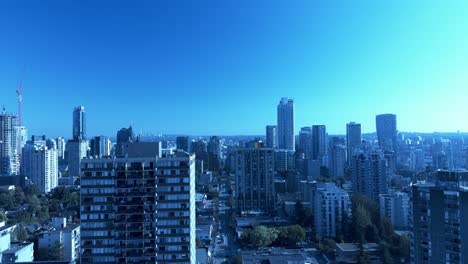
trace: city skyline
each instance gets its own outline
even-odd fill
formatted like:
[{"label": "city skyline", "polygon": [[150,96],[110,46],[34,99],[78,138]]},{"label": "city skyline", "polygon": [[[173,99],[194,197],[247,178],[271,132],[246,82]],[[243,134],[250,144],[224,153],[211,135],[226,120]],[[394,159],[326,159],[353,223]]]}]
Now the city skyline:
[{"label": "city skyline", "polygon": [[363,133],[375,132],[374,118],[377,114],[392,113],[398,115],[399,131],[431,132],[438,131],[447,132],[468,131],[468,123],[461,122],[466,116],[465,104],[468,95],[462,69],[468,55],[464,50],[468,41],[465,37],[468,27],[462,23],[467,6],[462,3],[452,3],[439,6],[431,5],[405,4],[405,11],[395,5],[353,5],[335,6],[331,3],[309,2],[280,4],[240,1],[235,4],[189,3],[185,6],[169,3],[135,3],[113,2],[114,10],[109,12],[107,3],[72,5],[59,2],[26,4],[20,1],[1,4],[0,21],[5,41],[0,43],[0,85],[1,103],[10,112],[16,112],[16,87],[24,65],[26,70],[23,88],[24,125],[34,134],[68,137],[71,133],[70,112],[76,105],[84,105],[88,113],[88,135],[113,135],[120,128],[133,125],[137,132],[150,133],[204,135],[261,135],[265,126],[276,122],[275,106],[280,97],[294,98],[296,128],[324,123],[331,134],[345,134],[346,124],[352,121],[361,123]]}]

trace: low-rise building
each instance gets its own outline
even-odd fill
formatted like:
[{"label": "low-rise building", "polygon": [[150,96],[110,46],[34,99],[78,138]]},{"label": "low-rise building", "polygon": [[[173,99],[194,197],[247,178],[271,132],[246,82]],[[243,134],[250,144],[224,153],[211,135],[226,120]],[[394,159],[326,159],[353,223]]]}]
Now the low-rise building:
[{"label": "low-rise building", "polygon": [[369,259],[369,263],[374,264],[379,264],[381,263],[379,255],[380,251],[379,249],[379,245],[375,243],[366,243],[361,245],[352,243],[336,243],[336,256],[335,263],[340,264],[354,264],[359,263],[359,256],[361,251],[365,252]]},{"label": "low-rise building", "polygon": [[80,239],[80,226],[73,224],[68,224],[65,218],[53,218],[52,221],[53,229],[49,231],[42,233],[38,241],[38,247],[45,250],[50,254],[58,245],[61,246],[63,251],[61,255],[63,258],[59,260],[73,261],[79,259]]}]

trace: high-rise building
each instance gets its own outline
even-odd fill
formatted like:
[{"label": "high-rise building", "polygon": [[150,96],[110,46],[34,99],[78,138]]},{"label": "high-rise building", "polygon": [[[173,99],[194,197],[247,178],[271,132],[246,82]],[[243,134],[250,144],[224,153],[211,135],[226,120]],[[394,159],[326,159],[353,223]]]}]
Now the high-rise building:
[{"label": "high-rise building", "polygon": [[269,148],[275,148],[278,146],[277,141],[278,137],[277,132],[277,126],[273,125],[267,125],[266,128],[266,147]]},{"label": "high-rise building", "polygon": [[324,125],[316,125],[312,126],[312,159],[321,161],[322,166],[328,166],[328,136],[326,132],[326,126]]},{"label": "high-rise building", "polygon": [[80,175],[81,164],[81,160],[87,156],[88,148],[88,142],[85,140],[69,140],[66,145],[68,158],[68,176],[71,177],[79,177]]},{"label": "high-rise building", "polygon": [[19,141],[20,138],[18,134],[19,131],[18,126],[18,117],[14,115],[5,113],[1,113],[0,116],[0,175],[6,176],[13,175],[18,175],[20,172],[20,164]]},{"label": "high-rise building", "polygon": [[127,127],[129,128],[123,128],[118,131],[116,139],[117,141],[115,145],[114,150],[116,156],[122,156],[123,154],[123,144],[131,142],[135,142],[135,137],[132,126]]},{"label": "high-rise building", "polygon": [[348,164],[349,164],[353,156],[355,151],[360,145],[362,141],[361,128],[361,124],[353,122],[346,124],[346,140],[347,156],[347,160]]},{"label": "high-rise building", "polygon": [[208,153],[221,157],[222,155],[221,149],[221,145],[219,137],[215,136],[211,136],[207,146]]},{"label": "high-rise building", "polygon": [[390,151],[397,152],[397,120],[396,115],[392,114],[382,114],[376,116],[376,126],[377,136],[380,148],[385,151]]},{"label": "high-rise building", "polygon": [[208,170],[213,171],[218,171],[220,167],[220,163],[222,158],[222,154],[221,143],[219,137],[215,136],[211,136],[207,146],[208,154],[208,161],[207,159]]},{"label": "high-rise building", "polygon": [[110,156],[111,144],[110,140],[108,137],[104,136],[96,136],[90,140],[90,147],[89,156],[101,157],[106,156]]},{"label": "high-rise building", "polygon": [[294,131],[295,133],[294,122],[294,103],[293,99],[286,98],[282,98],[279,103],[277,107],[277,122],[278,144],[278,148],[282,149],[291,150],[295,150],[295,136]]},{"label": "high-rise building", "polygon": [[336,178],[343,177],[345,176],[346,154],[346,149],[344,145],[336,144],[335,144],[330,148],[329,159],[329,173],[331,178]]},{"label": "high-rise building", "polygon": [[369,152],[359,151],[361,152],[354,155],[351,161],[351,169],[353,189],[354,192],[360,193],[365,195],[378,202],[380,194],[386,194],[388,190],[388,170],[386,160],[381,152],[373,151],[375,152]]},{"label": "high-rise building", "polygon": [[238,212],[252,211],[267,212],[272,212],[274,209],[274,197],[275,197],[273,184],[275,171],[274,170],[274,149],[268,148],[241,148],[236,151],[236,204]]},{"label": "high-rise building", "polygon": [[298,151],[299,151],[304,154],[304,158],[307,159],[312,158],[312,140],[313,142],[312,135],[312,127],[302,127],[299,133],[299,147]]},{"label": "high-rise building", "polygon": [[17,135],[20,137],[19,142],[20,142],[19,149],[18,148],[19,153],[22,153],[22,149],[28,140],[28,131],[26,127],[22,126],[17,126],[18,130]]},{"label": "high-rise building", "polygon": [[189,137],[187,136],[177,136],[176,139],[176,145],[177,149],[187,152],[189,152]]},{"label": "high-rise building", "polygon": [[67,142],[66,147],[67,147],[68,163],[68,177],[80,177],[81,160],[87,156],[88,148],[88,143],[86,139],[86,121],[85,114],[83,106],[79,106],[74,108],[73,115],[73,129],[72,133],[73,138]]},{"label": "high-rise building", "polygon": [[438,171],[437,176],[437,180],[432,182],[423,182],[417,183],[412,186],[412,216],[410,236],[411,242],[410,258],[411,262],[417,264],[434,263],[458,263],[456,264],[468,263],[468,225],[465,224],[468,222],[468,171]]},{"label": "high-rise building", "polygon": [[195,153],[197,156],[201,156],[204,155],[202,154],[207,152],[207,145],[206,141],[202,140],[203,139],[199,139],[197,140],[192,140],[191,145],[191,152]]},{"label": "high-rise building", "polygon": [[349,216],[350,212],[350,200],[347,192],[339,188],[333,183],[317,183],[313,198],[314,204],[313,206],[314,210],[314,224],[316,232],[323,237],[336,237],[345,213]]},{"label": "high-rise building", "polygon": [[57,146],[58,156],[59,160],[61,160],[65,159],[66,143],[65,139],[61,137],[59,137],[55,139]]},{"label": "high-rise building", "polygon": [[420,172],[418,171],[423,171],[426,169],[426,165],[425,156],[424,150],[420,149],[412,149],[410,153],[410,167],[413,171]]},{"label": "high-rise building", "polygon": [[275,149],[274,152],[274,168],[276,172],[280,172],[293,171],[295,168],[295,152],[292,150],[279,149]]},{"label": "high-rise building", "polygon": [[395,228],[399,230],[407,230],[409,226],[409,209],[410,211],[409,197],[407,193],[397,191],[391,189],[388,194],[380,194],[379,200],[380,208],[380,215],[381,219],[387,217]]},{"label": "high-rise building", "polygon": [[117,133],[117,143],[124,143],[133,142],[135,141],[135,137],[132,126],[129,126],[129,128],[124,128],[120,129]]},{"label": "high-rise building", "polygon": [[83,160],[83,172],[81,180],[81,234],[82,250],[81,263],[195,263],[196,258],[195,253],[195,193],[194,156],[178,150],[175,154],[161,157],[157,152],[147,157],[135,156],[125,153],[126,158],[115,158],[87,159]]},{"label": "high-rise building", "polygon": [[45,136],[38,137],[32,136],[32,140],[28,141],[23,150],[23,173],[25,177],[38,187],[41,192],[49,192],[58,185],[58,153],[55,140],[46,140]]},{"label": "high-rise building", "polygon": [[73,140],[85,140],[86,138],[86,120],[84,108],[83,106],[79,106],[75,108],[73,112]]}]

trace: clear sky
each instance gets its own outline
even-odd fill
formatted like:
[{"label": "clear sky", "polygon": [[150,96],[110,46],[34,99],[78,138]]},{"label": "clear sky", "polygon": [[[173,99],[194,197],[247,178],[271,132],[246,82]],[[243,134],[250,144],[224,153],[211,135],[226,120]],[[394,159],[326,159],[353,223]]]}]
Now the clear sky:
[{"label": "clear sky", "polygon": [[221,1],[217,0],[195,1],[36,1],[8,0],[0,2],[0,101],[10,112],[17,112],[15,89],[24,64],[27,68],[24,84],[24,123],[32,134],[71,137],[72,107],[82,104],[86,107],[88,136],[103,134],[113,136],[118,129],[132,123],[136,130],[145,133],[230,134],[263,134],[265,125],[276,123],[276,106],[282,96],[294,97],[296,109],[296,129],[314,124],[326,124],[330,133],[344,133],[348,121],[362,122],[364,132],[375,132],[375,115],[388,112],[398,114],[398,130],[423,132],[468,130],[468,5],[466,1],[354,1]]}]

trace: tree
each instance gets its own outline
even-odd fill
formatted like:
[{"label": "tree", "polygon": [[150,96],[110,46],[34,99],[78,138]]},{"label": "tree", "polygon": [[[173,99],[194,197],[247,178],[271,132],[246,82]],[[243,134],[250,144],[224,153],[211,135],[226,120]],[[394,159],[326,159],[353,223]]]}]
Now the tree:
[{"label": "tree", "polygon": [[50,259],[53,260],[63,260],[64,258],[64,249],[62,245],[59,241],[56,241],[55,245],[51,248],[50,255]]},{"label": "tree", "polygon": [[304,208],[301,202],[299,201],[297,201],[295,205],[295,209],[296,223],[304,227],[310,226],[312,223],[313,217],[313,213],[311,209],[309,208]]},{"label": "tree", "polygon": [[268,246],[274,242],[277,239],[278,235],[276,231],[277,230],[266,228],[268,227],[262,226],[258,226],[256,227],[255,227],[251,235],[251,239],[252,243],[258,246]]},{"label": "tree", "polygon": [[286,240],[291,243],[294,244],[296,244],[304,241],[305,239],[305,231],[301,226],[297,225],[292,225],[294,226],[290,226],[286,227],[287,237],[286,235]]},{"label": "tree", "polygon": [[20,242],[25,241],[29,238],[27,230],[21,225],[18,225],[15,229],[13,233],[13,240],[17,242]]},{"label": "tree", "polygon": [[366,252],[365,252],[362,244],[360,244],[360,252],[359,256],[358,261],[359,264],[370,264],[370,260]]},{"label": "tree", "polygon": [[37,251],[35,249],[34,253],[35,253],[34,259],[37,261],[44,261],[48,260],[48,250],[46,248],[40,247],[39,247]]},{"label": "tree", "polygon": [[392,224],[391,223],[389,218],[387,217],[385,217],[382,222],[382,237],[386,240],[388,241],[394,234],[394,229]]},{"label": "tree", "polygon": [[383,263],[384,264],[393,264],[393,260],[388,247],[385,242],[381,242],[383,243],[380,243],[380,251],[381,255],[380,257]]},{"label": "tree", "polygon": [[336,242],[332,239],[328,239],[328,238],[323,240],[323,243],[321,243],[321,249],[322,253],[329,255],[335,252]]},{"label": "tree", "polygon": [[232,259],[232,263],[235,264],[242,264],[242,256],[239,254],[235,254]]},{"label": "tree", "polygon": [[232,195],[229,196],[228,204],[230,208],[234,207],[234,200]]},{"label": "tree", "polygon": [[364,206],[360,204],[361,205],[357,205],[355,212],[353,212],[353,226],[355,226],[355,239],[359,241],[361,243],[365,243],[367,225],[368,226],[372,224],[369,213],[364,207]]},{"label": "tree", "polygon": [[201,238],[196,237],[196,247],[199,248],[203,247],[204,246],[201,240],[199,239]]}]

